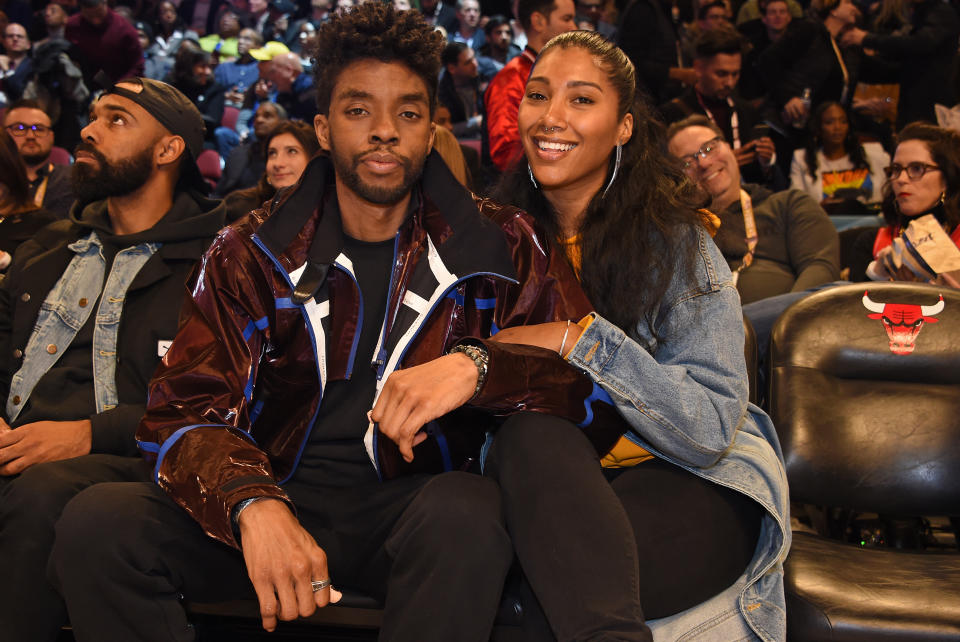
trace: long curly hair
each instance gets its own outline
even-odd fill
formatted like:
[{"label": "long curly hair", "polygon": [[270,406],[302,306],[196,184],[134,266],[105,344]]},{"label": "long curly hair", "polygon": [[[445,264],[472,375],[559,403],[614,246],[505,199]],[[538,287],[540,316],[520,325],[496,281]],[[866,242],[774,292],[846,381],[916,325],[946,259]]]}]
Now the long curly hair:
[{"label": "long curly hair", "polygon": [[818,167],[817,156],[817,151],[822,148],[822,125],[825,113],[830,107],[839,107],[845,114],[848,124],[848,131],[843,143],[845,152],[847,153],[854,168],[858,169],[862,168],[869,169],[869,165],[864,148],[859,141],[853,131],[849,111],[836,101],[828,101],[817,107],[809,126],[812,135],[807,138],[807,144],[805,150],[805,158],[810,176],[815,180]]},{"label": "long curly hair", "polygon": [[[946,187],[943,197],[943,213],[937,218],[942,218],[941,223],[946,224],[949,230],[955,229],[960,223],[960,133],[924,122],[918,121],[905,126],[897,136],[897,144],[910,140],[917,140],[923,142],[929,150],[934,163],[940,168]],[[903,218],[898,209],[891,181],[887,180],[882,189],[883,198],[881,208],[885,221],[890,225],[904,225]]]},{"label": "long curly hair", "polygon": [[[633,114],[634,126],[632,137],[623,147],[620,171],[605,197],[600,190],[590,201],[580,229],[582,262],[580,268],[581,283],[598,313],[623,328],[631,328],[644,321],[656,337],[655,312],[673,277],[673,265],[682,264],[692,271],[693,262],[679,259],[692,255],[690,228],[702,220],[697,210],[704,204],[703,194],[683,173],[678,162],[667,154],[664,126],[638,92],[635,68],[622,50],[594,32],[572,31],[553,38],[540,53],[541,58],[553,49],[581,48],[590,53],[605,72],[618,96],[618,122],[628,113]],[[527,164],[521,159],[501,180],[495,191],[495,199],[517,205],[535,217],[548,233],[548,242],[555,244],[562,234],[556,213],[540,189],[535,188],[527,176]],[[611,153],[608,181],[615,162]]]},{"label": "long curly hair", "polygon": [[341,72],[353,62],[365,59],[374,59],[384,62],[400,62],[417,74],[426,85],[430,99],[431,117],[435,108],[441,53],[445,44],[443,36],[427,23],[418,11],[396,11],[391,4],[368,2],[321,25],[318,31],[312,57],[319,114],[328,115],[332,91]]}]

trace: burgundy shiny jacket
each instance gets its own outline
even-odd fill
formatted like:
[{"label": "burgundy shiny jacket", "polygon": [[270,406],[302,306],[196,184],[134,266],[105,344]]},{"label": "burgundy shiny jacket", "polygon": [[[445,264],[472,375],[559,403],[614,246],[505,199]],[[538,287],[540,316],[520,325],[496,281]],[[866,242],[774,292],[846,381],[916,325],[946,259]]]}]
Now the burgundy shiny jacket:
[{"label": "burgundy shiny jacket", "polygon": [[[230,517],[233,506],[247,497],[268,496],[289,501],[281,485],[293,475],[320,406],[326,381],[347,378],[357,360],[370,357],[355,354],[362,323],[360,297],[349,259],[341,253],[342,233],[329,160],[320,156],[309,164],[299,185],[270,211],[258,210],[220,232],[191,279],[178,334],[151,383],[147,409],[136,434],[142,453],[155,464],[155,480],[214,537],[235,546]],[[461,340],[484,341],[490,356],[487,382],[477,399],[425,427],[431,437],[417,447],[413,464],[404,463],[394,444],[370,426],[364,443],[382,480],[413,471],[439,471],[466,468],[478,457],[487,432],[496,428],[497,417],[522,410],[554,413],[586,426],[599,451],[610,448],[625,428],[592,381],[549,350],[486,341],[500,327],[580,318],[592,309],[564,257],[546,252],[530,217],[519,210],[476,198],[458,184],[435,152],[427,161],[419,188],[419,205],[397,232],[393,273],[382,341],[377,354],[379,389],[389,372],[436,359]]]}]

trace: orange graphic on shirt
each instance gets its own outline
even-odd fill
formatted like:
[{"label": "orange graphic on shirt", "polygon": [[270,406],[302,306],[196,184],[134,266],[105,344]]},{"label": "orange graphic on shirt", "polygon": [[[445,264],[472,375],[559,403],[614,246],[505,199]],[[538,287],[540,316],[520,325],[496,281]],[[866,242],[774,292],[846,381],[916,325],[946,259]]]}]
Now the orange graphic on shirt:
[{"label": "orange graphic on shirt", "polygon": [[833,197],[838,190],[854,190],[868,196],[872,193],[873,187],[868,168],[853,169],[829,172],[822,173],[822,185],[824,197]]}]

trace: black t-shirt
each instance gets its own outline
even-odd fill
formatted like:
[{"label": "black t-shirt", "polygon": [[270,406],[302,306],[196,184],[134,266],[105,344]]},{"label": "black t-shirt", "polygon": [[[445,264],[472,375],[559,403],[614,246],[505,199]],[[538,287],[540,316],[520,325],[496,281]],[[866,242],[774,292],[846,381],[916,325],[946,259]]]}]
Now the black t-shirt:
[{"label": "black t-shirt", "polygon": [[[352,373],[348,373],[348,379],[327,381],[320,410],[301,458],[295,479],[299,482],[328,486],[347,486],[376,480],[377,476],[363,446],[363,437],[368,425],[366,414],[372,407],[376,386],[375,352],[386,312],[388,293],[394,254],[394,239],[371,243],[356,240],[345,236],[343,252],[352,261],[362,298],[362,324]],[[330,337],[330,344],[350,338]]]}]

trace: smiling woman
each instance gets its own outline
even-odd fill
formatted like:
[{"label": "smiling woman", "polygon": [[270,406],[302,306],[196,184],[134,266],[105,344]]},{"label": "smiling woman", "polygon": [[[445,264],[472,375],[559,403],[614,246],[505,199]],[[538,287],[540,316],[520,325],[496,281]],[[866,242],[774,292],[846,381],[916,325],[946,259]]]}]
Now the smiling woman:
[{"label": "smiling woman", "polygon": [[767,415],[748,403],[740,304],[727,264],[709,238],[710,218],[698,212],[699,194],[665,152],[664,130],[637,96],[634,67],[621,50],[590,32],[569,32],[548,42],[533,69],[519,111],[520,134],[528,163],[505,177],[497,196],[526,208],[550,233],[550,241],[564,249],[596,311],[576,324],[555,323],[502,330],[496,340],[553,349],[596,382],[596,395],[608,394],[629,427],[612,446],[595,448],[580,428],[562,419],[530,413],[509,418],[493,439],[485,471],[500,484],[507,527],[536,601],[526,605],[525,618],[541,612],[556,639],[650,640],[650,633],[674,640],[695,634],[705,639],[784,639],[782,564],[788,545],[786,488],[777,438]]},{"label": "smiling woman", "polygon": [[274,198],[279,190],[295,185],[299,180],[308,162],[319,151],[319,145],[313,128],[301,121],[281,120],[267,133],[263,134],[264,148],[265,171],[256,185],[250,188],[235,191],[227,194],[224,199],[228,220],[233,221],[238,219]]}]

